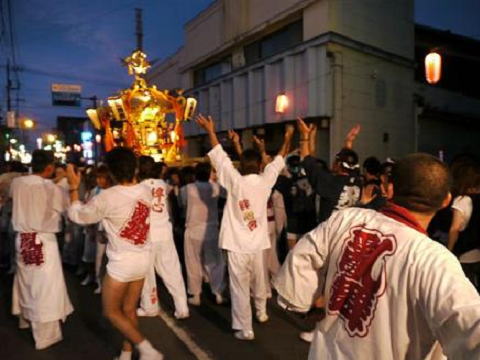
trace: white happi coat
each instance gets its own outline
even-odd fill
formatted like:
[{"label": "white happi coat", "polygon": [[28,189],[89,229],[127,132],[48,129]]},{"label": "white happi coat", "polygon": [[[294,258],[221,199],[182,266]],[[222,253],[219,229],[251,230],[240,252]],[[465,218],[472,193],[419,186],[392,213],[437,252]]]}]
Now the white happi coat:
[{"label": "white happi coat", "polygon": [[117,185],[102,191],[85,204],[78,201],[73,202],[68,210],[68,217],[75,223],[84,225],[97,223],[101,221],[107,235],[108,241],[106,253],[108,258],[107,273],[113,278],[121,282],[127,282],[139,280],[145,277],[150,261],[151,244],[150,239],[150,210],[152,202],[151,190],[146,185],[138,184],[130,186]]},{"label": "white happi coat", "polygon": [[188,278],[188,289],[190,294],[195,295],[199,295],[202,290],[202,283],[204,271],[208,277],[212,291],[215,293],[221,294],[225,286],[224,282],[225,278],[225,262],[222,252],[218,246],[218,221],[219,217],[218,206],[219,197],[223,195],[221,187],[217,183],[209,182],[197,182],[181,187],[180,196],[182,207],[186,209],[186,217],[184,241],[185,256],[185,260]]},{"label": "white happi coat", "polygon": [[[410,360],[432,358],[429,354],[436,340],[440,342],[446,355],[452,359],[480,359],[480,298],[472,284],[466,278],[457,259],[444,247],[428,238],[421,228],[404,208],[392,204],[380,213],[370,210],[354,208],[335,213],[331,218],[303,237],[290,253],[274,283],[279,295],[279,303],[288,305],[292,310],[307,311],[317,296],[324,291],[318,286],[325,281],[326,316],[317,326],[308,359],[353,359],[357,360],[404,359]],[[320,271],[326,274],[323,278]]]},{"label": "white happi coat", "polygon": [[66,208],[67,200],[62,190],[51,181],[36,175],[30,175],[17,178],[12,182],[10,194],[13,200],[12,222],[14,230],[18,233],[16,241],[17,261],[17,270],[14,280],[12,308],[13,314],[20,315],[31,322],[42,323],[65,319],[73,310],[65,284],[59,250],[55,234],[60,231],[60,224],[61,214]]},{"label": "white happi coat", "polygon": [[267,165],[262,173],[243,176],[236,170],[228,156],[220,145],[216,145],[208,154],[217,173],[219,184],[226,189],[228,194],[220,230],[220,248],[237,253],[253,253],[270,248],[270,242],[268,234],[267,202],[279,174],[286,164],[281,156],[276,156],[273,162]]},{"label": "white happi coat", "polygon": [[167,201],[168,195],[172,188],[164,180],[158,179],[147,179],[141,183],[150,189],[153,197],[150,221],[150,236],[152,244],[150,267],[147,273],[142,291],[141,300],[140,304],[146,313],[153,314],[157,313],[159,309],[155,271],[158,273],[174,301],[176,311],[179,313],[188,313],[187,297],[180,262],[174,241],[172,224],[170,220],[170,216]]}]

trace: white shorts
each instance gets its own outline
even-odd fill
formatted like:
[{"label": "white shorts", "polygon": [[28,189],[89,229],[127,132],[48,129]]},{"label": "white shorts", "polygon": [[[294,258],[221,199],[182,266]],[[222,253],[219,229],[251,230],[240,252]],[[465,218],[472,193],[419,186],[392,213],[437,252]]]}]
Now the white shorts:
[{"label": "white shorts", "polygon": [[130,282],[140,280],[145,278],[149,267],[150,257],[150,250],[145,252],[125,252],[112,258],[107,252],[108,262],[106,267],[108,275],[119,282]]}]

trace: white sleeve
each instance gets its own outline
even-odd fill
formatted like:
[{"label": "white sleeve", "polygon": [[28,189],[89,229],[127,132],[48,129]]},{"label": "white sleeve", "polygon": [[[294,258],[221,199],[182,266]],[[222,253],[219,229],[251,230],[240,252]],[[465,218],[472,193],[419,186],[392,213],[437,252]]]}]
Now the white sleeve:
[{"label": "white sleeve", "polygon": [[283,169],[285,166],[285,161],[283,157],[279,155],[278,154],[272,162],[271,162],[266,166],[262,175],[266,182],[268,187],[271,188],[274,186],[280,173]]},{"label": "white sleeve", "polygon": [[463,359],[480,359],[480,297],[473,285],[465,276],[459,262],[450,252],[439,245],[435,251],[423,255],[418,261],[419,265],[416,271],[419,277],[416,282],[420,298],[420,305],[432,332],[441,344],[444,351],[448,358]]},{"label": "white sleeve", "polygon": [[54,210],[60,213],[62,213],[67,209],[69,201],[68,197],[64,190],[59,186],[55,184],[53,184],[53,197],[52,201]]},{"label": "white sleeve", "polygon": [[473,207],[472,201],[470,196],[459,196],[454,199],[454,200],[452,204],[452,208],[461,212],[465,218],[470,218]]},{"label": "white sleeve", "polygon": [[213,166],[216,170],[219,184],[226,188],[228,190],[232,188],[232,187],[241,176],[240,174],[234,166],[229,157],[220,144],[217,144],[208,154]]},{"label": "white sleeve", "polygon": [[274,278],[273,285],[279,294],[280,305],[284,307],[288,304],[287,308],[291,310],[302,312],[307,312],[311,307],[315,300],[323,291],[323,276],[321,272],[322,268],[326,261],[328,254],[329,231],[328,229],[330,221],[326,221],[300,239],[300,240],[289,253],[277,276]]},{"label": "white sleeve", "polygon": [[273,203],[273,207],[277,234],[280,234],[285,226],[286,226],[286,222],[287,218],[284,202],[282,194],[277,190],[274,190],[272,195]]},{"label": "white sleeve", "polygon": [[70,220],[76,223],[81,225],[94,224],[100,222],[104,218],[105,208],[105,202],[100,199],[98,195],[91,199],[88,203],[84,204],[80,201],[76,201],[71,204],[68,209],[68,216]]}]

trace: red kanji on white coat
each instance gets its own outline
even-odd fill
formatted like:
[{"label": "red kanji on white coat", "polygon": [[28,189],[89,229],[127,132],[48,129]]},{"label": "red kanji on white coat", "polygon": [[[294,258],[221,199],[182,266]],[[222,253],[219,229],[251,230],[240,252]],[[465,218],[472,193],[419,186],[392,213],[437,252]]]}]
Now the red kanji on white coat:
[{"label": "red kanji on white coat", "polygon": [[39,266],[44,263],[45,259],[44,260],[43,247],[43,242],[36,243],[36,239],[37,233],[21,233],[20,236],[21,243],[20,244],[20,251],[23,261],[25,265],[34,265]]},{"label": "red kanji on white coat", "polygon": [[148,206],[142,202],[138,201],[136,204],[134,211],[132,215],[125,225],[120,233],[120,236],[135,245],[143,245],[146,243],[149,230],[149,220],[150,210]]},{"label": "red kanji on white coat", "polygon": [[152,194],[154,198],[153,206],[152,207],[153,211],[159,212],[161,213],[164,211],[165,205],[164,199],[165,195],[165,190],[161,187],[159,187],[155,189],[152,189]]},{"label": "red kanji on white coat", "polygon": [[367,229],[362,226],[356,226],[350,230],[350,236],[345,241],[342,254],[337,265],[337,271],[332,287],[328,307],[329,315],[339,315],[345,322],[345,328],[350,336],[366,337],[375,314],[376,307],[379,299],[384,293],[386,288],[386,258],[396,252],[396,238],[392,235],[383,235],[380,231]]}]

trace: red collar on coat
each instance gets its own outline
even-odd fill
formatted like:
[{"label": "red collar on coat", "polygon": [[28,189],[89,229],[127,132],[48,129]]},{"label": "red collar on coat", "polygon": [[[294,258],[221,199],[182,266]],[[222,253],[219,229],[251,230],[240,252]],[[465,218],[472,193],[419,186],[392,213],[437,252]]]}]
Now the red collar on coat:
[{"label": "red collar on coat", "polygon": [[391,202],[388,203],[380,212],[386,216],[391,218],[404,224],[422,233],[423,234],[427,234],[426,230],[424,229],[407,209]]}]

